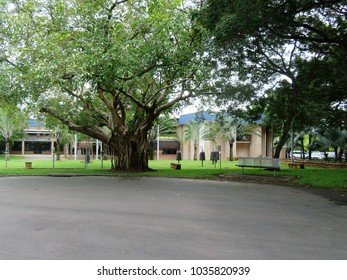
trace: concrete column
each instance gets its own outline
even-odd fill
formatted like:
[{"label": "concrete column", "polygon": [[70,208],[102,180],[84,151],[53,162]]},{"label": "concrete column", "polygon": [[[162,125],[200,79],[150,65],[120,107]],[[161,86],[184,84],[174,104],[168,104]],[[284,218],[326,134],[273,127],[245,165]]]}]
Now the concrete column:
[{"label": "concrete column", "polygon": [[74,139],[74,160],[77,160],[77,132],[75,132]]},{"label": "concrete column", "polygon": [[96,139],[96,154],[95,159],[98,160],[99,154],[99,141],[100,140]]},{"label": "concrete column", "polygon": [[52,140],[51,143],[51,155],[53,155],[54,145],[54,140]]},{"label": "concrete column", "polygon": [[22,155],[25,155],[25,142],[26,141],[22,140]]}]

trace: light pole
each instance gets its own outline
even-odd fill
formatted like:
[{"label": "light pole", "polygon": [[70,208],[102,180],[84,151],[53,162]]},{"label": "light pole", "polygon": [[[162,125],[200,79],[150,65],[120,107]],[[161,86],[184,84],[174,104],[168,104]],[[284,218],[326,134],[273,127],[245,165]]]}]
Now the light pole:
[{"label": "light pole", "polygon": [[77,132],[75,132],[74,137],[74,160],[77,160]]},{"label": "light pole", "polygon": [[160,141],[159,128],[160,128],[158,124],[157,131],[157,160],[159,160],[159,156],[160,148],[159,149]]},{"label": "light pole", "polygon": [[55,148],[53,148],[53,154],[52,152],[53,156],[53,170],[55,167]]},{"label": "light pole", "polygon": [[295,121],[292,121],[291,134],[291,161],[293,164],[294,160],[294,150],[293,152],[294,148],[294,126],[293,122]]},{"label": "light pole", "polygon": [[56,152],[57,156],[56,160],[60,160],[60,144],[62,136],[62,131],[59,127],[56,131],[55,135],[56,139],[56,145],[57,143]]},{"label": "light pole", "polygon": [[94,159],[98,160],[99,156],[99,141],[100,140],[96,139],[96,157],[95,155],[96,158]]}]

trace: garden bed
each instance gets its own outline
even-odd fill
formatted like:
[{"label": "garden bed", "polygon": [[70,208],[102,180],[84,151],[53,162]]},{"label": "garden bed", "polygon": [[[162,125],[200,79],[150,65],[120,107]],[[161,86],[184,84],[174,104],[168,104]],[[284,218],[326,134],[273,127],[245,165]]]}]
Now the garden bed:
[{"label": "garden bed", "polygon": [[[325,168],[347,168],[347,162],[333,162],[320,160],[296,159],[294,161],[295,164],[301,164],[304,166],[310,167]],[[283,162],[281,163],[285,163],[289,164],[292,163],[291,159],[286,159],[281,161]]]}]

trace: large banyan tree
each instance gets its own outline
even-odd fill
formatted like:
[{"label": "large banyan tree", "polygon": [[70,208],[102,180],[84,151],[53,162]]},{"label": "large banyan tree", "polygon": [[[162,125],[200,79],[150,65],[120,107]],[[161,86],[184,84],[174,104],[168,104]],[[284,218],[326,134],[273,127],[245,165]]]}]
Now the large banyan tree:
[{"label": "large banyan tree", "polygon": [[188,7],[179,0],[99,0],[90,1],[69,0],[15,0],[2,2],[1,41],[1,62],[7,64],[7,68],[11,73],[12,92],[19,94],[43,113],[48,113],[72,129],[100,140],[113,150],[115,162],[114,168],[118,170],[146,170],[148,166],[147,155],[148,133],[155,119],[162,113],[190,97],[200,93],[204,86],[207,70],[203,45],[204,31],[195,24]]}]

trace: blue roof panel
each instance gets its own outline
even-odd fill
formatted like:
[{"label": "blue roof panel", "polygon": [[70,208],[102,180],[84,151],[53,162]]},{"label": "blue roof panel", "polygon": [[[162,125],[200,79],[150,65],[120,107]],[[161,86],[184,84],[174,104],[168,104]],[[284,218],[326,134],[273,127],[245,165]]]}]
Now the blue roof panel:
[{"label": "blue roof panel", "polygon": [[35,119],[29,119],[28,122],[28,127],[33,128],[45,128],[45,122],[39,121]]},{"label": "blue roof panel", "polygon": [[206,112],[201,113],[192,113],[181,115],[179,116],[178,123],[179,125],[183,125],[188,124],[193,121],[196,121],[202,117],[204,121],[209,122],[213,122],[215,118],[214,115],[210,114]]}]

